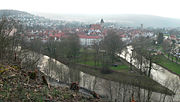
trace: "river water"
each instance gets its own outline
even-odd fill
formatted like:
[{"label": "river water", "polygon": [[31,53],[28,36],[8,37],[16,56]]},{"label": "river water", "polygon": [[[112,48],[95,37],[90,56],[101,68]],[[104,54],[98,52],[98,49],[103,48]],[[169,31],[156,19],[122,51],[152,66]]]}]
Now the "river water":
[{"label": "river water", "polygon": [[[37,58],[37,56],[39,56],[40,60],[38,60],[37,66],[41,72],[50,77],[58,82],[69,83],[75,82],[77,81],[79,82],[79,86],[85,89],[94,91],[98,94],[112,101],[117,102],[128,102],[131,100],[132,96],[133,94],[135,99],[135,100],[139,100],[139,102],[146,102],[148,93],[148,91],[144,89],[139,88],[134,86],[108,80],[104,79],[100,77],[94,76],[87,73],[85,73],[76,69],[70,68],[69,67],[54,59],[49,58],[48,56],[42,55],[35,53],[31,54],[29,53],[27,58],[32,58],[30,59]],[[150,98],[151,102],[163,102],[163,100],[164,94],[156,93],[157,92],[152,92],[152,94]],[[170,96],[166,96],[164,102],[171,102],[172,97]],[[24,61],[27,60],[26,58]],[[63,83],[58,83],[61,84]]]},{"label": "river water", "polygon": [[[162,85],[166,87],[175,92],[176,95],[174,97],[168,98],[166,96],[165,102],[180,102],[180,77],[178,75],[174,74],[161,66],[158,65],[154,63],[152,65],[152,69],[151,73],[152,79],[156,81]],[[132,50],[133,49],[132,46],[127,46],[127,49],[123,50],[123,51],[119,56],[124,59],[130,63],[131,62]],[[132,64],[137,68],[141,68],[140,63],[137,59],[133,57],[132,60]],[[147,61],[144,61],[143,64],[143,68],[145,68],[145,62]],[[146,60],[145,57],[144,60]],[[147,62],[146,65],[148,64]]]}]

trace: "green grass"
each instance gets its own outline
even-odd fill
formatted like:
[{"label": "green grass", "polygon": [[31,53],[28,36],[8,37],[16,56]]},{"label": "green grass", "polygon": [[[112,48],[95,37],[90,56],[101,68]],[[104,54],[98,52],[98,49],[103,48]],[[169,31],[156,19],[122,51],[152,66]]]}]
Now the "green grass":
[{"label": "green grass", "polygon": [[[84,49],[81,49],[81,54],[80,55],[77,63],[80,64],[86,65],[94,67],[97,67],[101,68],[103,66],[101,62],[97,63],[96,66],[95,65],[94,59],[95,55],[94,57],[94,51],[91,49],[85,50],[88,52],[84,53]],[[117,67],[110,66],[111,69],[114,70],[119,70],[117,71],[121,70],[125,70],[129,69],[128,65],[127,65],[123,63],[122,63],[119,59],[114,62],[119,64],[118,65]],[[100,56],[102,56],[101,54]],[[100,58],[99,60],[101,60]]]},{"label": "green grass", "polygon": [[[173,56],[173,61],[176,61],[176,58],[176,57]],[[172,56],[169,56],[169,60],[172,60]],[[179,62],[180,64],[180,57],[177,61],[177,62]],[[168,54],[164,55],[168,57]]]},{"label": "green grass", "polygon": [[[109,67],[113,70],[117,70],[115,71],[122,70],[128,70],[129,68],[130,67],[124,64],[118,64],[118,66],[116,67],[113,66]],[[95,65],[94,61],[92,60],[84,62],[79,62],[79,64],[82,64],[90,66],[95,66]],[[96,67],[102,67],[102,64],[98,64],[97,66],[96,64]]]},{"label": "green grass", "polygon": [[[79,64],[83,64],[91,66],[95,66],[95,65],[94,61],[90,60],[85,62],[80,61],[82,62],[79,62]],[[101,64],[97,65],[100,67],[101,67]]]},{"label": "green grass", "polygon": [[93,49],[87,49],[81,48],[80,51],[81,53],[86,52],[91,52],[92,53],[96,51]]},{"label": "green grass", "polygon": [[163,48],[161,47],[163,46],[157,45],[156,44],[155,49],[162,51]]},{"label": "green grass", "polygon": [[170,70],[178,74],[180,74],[180,65],[167,59],[167,58],[162,55],[160,55],[158,60],[155,62],[158,64],[169,69]]},{"label": "green grass", "polygon": [[125,70],[129,69],[129,66],[122,64],[124,65],[119,65],[116,67],[112,66],[111,69],[116,70]]}]

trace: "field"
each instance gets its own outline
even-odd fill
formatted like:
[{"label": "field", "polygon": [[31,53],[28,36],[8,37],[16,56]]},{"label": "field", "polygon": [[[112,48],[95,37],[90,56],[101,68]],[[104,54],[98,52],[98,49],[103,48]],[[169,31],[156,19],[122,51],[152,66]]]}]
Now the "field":
[{"label": "field", "polygon": [[[95,63],[94,58],[92,50],[91,53],[87,54],[81,54],[79,58],[78,63],[81,64],[90,66],[94,67],[93,66],[95,67],[102,68],[103,65],[102,65],[101,61],[97,61],[95,65]],[[118,71],[129,70],[129,65],[124,63],[119,60],[115,60],[114,63],[115,64],[118,66],[110,65],[109,67],[110,69]]]}]

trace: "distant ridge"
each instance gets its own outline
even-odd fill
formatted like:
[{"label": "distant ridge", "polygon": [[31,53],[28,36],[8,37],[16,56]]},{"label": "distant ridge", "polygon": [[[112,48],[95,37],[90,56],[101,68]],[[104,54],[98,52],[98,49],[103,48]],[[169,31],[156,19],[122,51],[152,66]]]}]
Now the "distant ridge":
[{"label": "distant ridge", "polygon": [[125,14],[123,15],[118,15],[110,18],[114,20],[116,20],[114,21],[121,23],[121,21],[123,25],[123,23],[125,24],[135,26],[140,26],[140,24],[142,24],[146,27],[180,27],[180,19],[169,18],[165,17],[156,16],[148,15],[143,15],[129,14]]},{"label": "distant ridge", "polygon": [[9,18],[11,18],[21,21],[21,23],[22,23],[27,26],[30,27],[52,27],[53,25],[57,25],[57,26],[61,25],[61,21],[50,20],[50,19],[44,17],[33,15],[33,14],[22,11],[14,10],[0,10],[0,17],[5,16]]},{"label": "distant ridge", "polygon": [[25,15],[29,14],[27,15],[33,15],[29,13],[23,11],[13,10],[3,9],[5,10],[0,10],[0,17],[3,16],[17,15],[20,14],[27,14]]},{"label": "distant ridge", "polygon": [[105,23],[110,22],[118,24],[119,26],[140,27],[141,23],[142,25],[143,23],[144,27],[152,27],[156,28],[169,27],[171,28],[180,27],[180,19],[177,19],[164,17],[149,15],[132,14],[128,14],[110,15],[87,15],[81,14],[83,15],[73,14],[46,14],[40,13],[33,15],[33,14],[22,11],[14,10],[0,10],[0,17],[4,15],[8,16],[11,15],[16,15],[21,14],[33,16],[38,15],[40,15],[36,17],[40,17],[42,16],[47,18],[56,19],[67,21],[75,21],[87,23],[95,23],[99,22],[101,18],[103,18]]},{"label": "distant ridge", "polygon": [[101,18],[103,18],[105,23],[110,22],[114,23],[118,23],[118,25],[134,27],[140,27],[141,24],[145,25],[143,26],[146,27],[156,27],[154,28],[161,27],[159,28],[165,27],[169,27],[173,28],[176,27],[180,27],[180,19],[171,18],[158,16],[148,15],[133,14],[129,14],[109,15],[93,15],[77,14],[71,15],[73,14],[53,14],[43,13],[39,13],[38,15],[47,17],[52,18],[67,20],[72,21],[80,21],[86,23],[95,23],[99,22]]}]

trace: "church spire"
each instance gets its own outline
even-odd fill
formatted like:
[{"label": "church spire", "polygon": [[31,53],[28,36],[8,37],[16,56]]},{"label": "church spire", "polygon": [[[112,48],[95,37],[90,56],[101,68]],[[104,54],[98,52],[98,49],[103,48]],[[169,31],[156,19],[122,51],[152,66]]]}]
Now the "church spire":
[{"label": "church spire", "polygon": [[100,24],[104,24],[104,20],[102,19],[101,18]]}]

